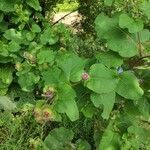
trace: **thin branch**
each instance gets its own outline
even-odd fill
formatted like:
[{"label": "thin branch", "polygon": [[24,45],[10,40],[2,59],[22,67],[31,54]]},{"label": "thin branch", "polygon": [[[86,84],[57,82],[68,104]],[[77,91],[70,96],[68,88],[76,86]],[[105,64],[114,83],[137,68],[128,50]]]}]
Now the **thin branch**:
[{"label": "thin branch", "polygon": [[150,58],[150,54],[148,55],[146,55],[139,58],[135,61],[133,62],[135,63],[133,63],[131,68],[133,68],[139,64],[142,60],[142,59],[146,58]]},{"label": "thin branch", "polygon": [[55,22],[54,22],[52,26],[53,26],[58,23],[66,17],[78,10],[80,8],[78,8],[65,15],[61,18]]},{"label": "thin branch", "polygon": [[150,53],[149,55],[146,55],[139,58],[138,61],[139,61],[145,58],[149,58],[150,57]]}]

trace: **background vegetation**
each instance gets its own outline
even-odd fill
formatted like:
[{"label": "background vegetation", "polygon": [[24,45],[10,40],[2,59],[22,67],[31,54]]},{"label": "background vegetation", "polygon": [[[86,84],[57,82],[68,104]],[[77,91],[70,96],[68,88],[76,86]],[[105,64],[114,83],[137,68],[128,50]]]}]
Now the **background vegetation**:
[{"label": "background vegetation", "polygon": [[[150,39],[150,20],[150,0],[128,0],[124,1],[118,0],[88,0],[70,1],[26,0],[4,0],[0,0],[0,100],[0,149],[5,150],[99,150],[150,150],[150,61],[149,57]],[[83,18],[81,22],[82,32],[74,33],[71,28],[59,23],[53,23],[46,19],[48,14],[53,15],[53,11],[58,8],[67,11],[61,7],[66,5],[66,3],[71,4],[66,10],[72,10],[76,7]]]}]

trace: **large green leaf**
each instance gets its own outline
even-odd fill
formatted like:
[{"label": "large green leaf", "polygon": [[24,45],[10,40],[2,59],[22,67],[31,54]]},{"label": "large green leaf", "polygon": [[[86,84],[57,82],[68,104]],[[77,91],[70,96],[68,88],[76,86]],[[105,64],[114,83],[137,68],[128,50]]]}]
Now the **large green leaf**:
[{"label": "large green leaf", "polygon": [[136,104],[134,104],[139,102],[137,101],[133,101],[129,100],[131,101],[125,101],[127,102],[123,104],[125,104],[124,107],[122,114],[120,114],[119,122],[118,123],[122,122],[120,123],[125,124],[125,121],[127,125],[128,123],[128,126],[127,127],[131,125],[135,125],[139,123],[139,118],[142,118],[141,112],[139,110]]},{"label": "large green leaf", "polygon": [[91,100],[95,106],[96,107],[100,107],[98,106],[103,105],[103,111],[102,116],[104,119],[108,119],[111,112],[113,108],[115,101],[115,92],[109,92],[111,93],[106,93],[100,94],[92,93],[91,96]]},{"label": "large green leaf", "polygon": [[137,100],[137,99],[141,98],[141,97],[143,94],[144,93],[142,89],[140,88],[138,80],[134,74],[128,71],[124,72],[120,75],[120,80],[119,82],[116,90],[118,94],[127,99]]},{"label": "large green leaf", "polygon": [[82,140],[80,139],[76,141],[77,146],[77,150],[91,150],[91,146],[86,140]]},{"label": "large green leaf", "polygon": [[120,28],[118,24],[119,22],[119,17],[117,16],[112,17],[114,18],[108,18],[110,17],[103,15],[105,14],[101,14],[99,15],[98,15],[95,21],[95,28],[98,35],[100,39],[106,39],[107,41],[108,47],[112,50],[119,53],[122,57],[131,57],[136,55],[137,53],[138,55],[138,51],[136,42],[131,34],[127,32]]},{"label": "large green leaf", "polygon": [[130,126],[128,129],[128,136],[127,136],[124,133],[124,137],[126,136],[126,141],[124,142],[122,150],[123,149],[127,149],[128,146],[128,149],[135,149],[137,150],[142,148],[140,147],[146,148],[144,149],[149,149],[150,147],[149,141],[150,131],[149,131],[147,127],[147,129],[142,127],[143,126],[137,125],[133,125],[135,126]]},{"label": "large green leaf", "polygon": [[133,39],[132,35],[128,34],[126,34],[122,32],[118,31],[120,32],[115,32],[114,34],[112,33],[113,34],[113,38],[112,39],[108,41],[108,47],[114,51],[118,52],[122,57],[130,57],[134,56],[138,54],[138,49],[136,43],[137,42]]},{"label": "large green leaf", "polygon": [[44,78],[42,78],[46,86],[47,85],[57,84],[63,81],[63,79],[61,77],[61,70],[59,68],[55,67],[53,68],[49,68],[48,70],[42,71],[42,77]]},{"label": "large green leaf", "polygon": [[76,94],[75,92],[72,88],[72,87],[64,83],[63,85],[63,83],[61,84],[60,84],[57,91],[58,93],[58,99],[55,106],[56,110],[60,113],[66,113],[66,115],[71,119],[69,120],[74,121],[78,119],[79,119],[79,113],[77,105],[75,101]]},{"label": "large green leaf", "polygon": [[128,28],[128,29],[130,33],[134,33],[138,32],[142,30],[144,25],[143,26],[143,22],[140,20],[136,21],[128,16],[127,14],[121,14],[119,18],[119,26],[122,28]]},{"label": "large green leaf", "polygon": [[2,83],[9,85],[11,83],[13,79],[12,73],[13,73],[12,69],[8,67],[1,67],[0,70],[0,81],[2,81]]},{"label": "large green leaf", "polygon": [[55,56],[55,54],[52,50],[48,49],[43,50],[45,49],[41,49],[41,51],[37,54],[37,58],[38,64],[48,63],[53,64]]},{"label": "large green leaf", "polygon": [[33,25],[32,23],[32,26],[31,31],[35,33],[40,33],[41,31],[41,29],[39,25],[34,23]]},{"label": "large green leaf", "polygon": [[[82,107],[81,111],[86,118],[92,118],[96,110],[94,106],[92,105],[94,104],[89,103],[88,105],[87,103]],[[81,102],[80,101],[80,103],[81,103]]]},{"label": "large green leaf", "polygon": [[27,72],[27,73],[19,75],[18,80],[19,85],[21,86],[22,90],[28,92],[32,91],[36,83],[38,83],[38,82],[40,78],[40,77],[31,72]]},{"label": "large green leaf", "polygon": [[4,21],[0,22],[0,30],[1,32],[5,32],[8,28],[8,23],[7,22],[3,20]]},{"label": "large green leaf", "polygon": [[59,67],[60,67],[68,81],[77,82],[81,80],[82,73],[84,72],[85,62],[85,60],[72,53],[68,54],[61,55],[60,58],[59,56],[57,62]]},{"label": "large green leaf", "polygon": [[44,33],[41,35],[40,39],[42,44],[44,44],[44,45],[48,43],[51,45],[53,45],[57,43],[59,39],[58,35],[55,35],[57,34],[53,32],[50,26],[49,28],[45,29]]},{"label": "large green leaf", "polygon": [[12,40],[16,42],[17,43],[19,43],[23,41],[23,38],[21,32],[16,30],[12,28],[7,30],[6,30],[3,36],[8,40]]},{"label": "large green leaf", "polygon": [[71,100],[67,99],[65,100],[64,98],[63,100],[59,100],[56,105],[56,110],[60,113],[66,113],[66,114],[69,118],[71,121],[75,121],[79,119],[79,113],[77,105],[75,101],[76,100],[70,99]]},{"label": "large green leaf", "polygon": [[51,131],[44,141],[45,144],[49,150],[69,150],[69,147],[67,146],[71,141],[72,140],[74,135],[72,131],[72,130],[67,129],[63,127],[59,127],[61,128],[56,128]]},{"label": "large green leaf", "polygon": [[[0,95],[3,96],[7,94],[8,88],[1,88],[0,86]],[[1,84],[1,83],[0,82],[0,84]],[[2,86],[3,86],[3,85],[2,84]]]},{"label": "large green leaf", "polygon": [[150,18],[150,0],[145,1],[147,0],[143,1],[143,2],[140,6],[140,8],[148,18],[149,20]]},{"label": "large green leaf", "polygon": [[[95,22],[95,28],[97,33],[99,37],[99,38],[110,39],[113,37],[112,33],[113,33],[114,28],[116,31],[118,20],[118,19],[117,17],[113,18],[108,18],[110,17],[103,15],[105,14],[99,14],[96,19]],[[111,34],[112,36],[111,38]]]},{"label": "large green leaf", "polygon": [[13,41],[11,41],[8,46],[8,51],[12,52],[16,52],[20,50],[21,47],[20,46],[17,42]]},{"label": "large green leaf", "polygon": [[[5,58],[9,56],[8,48],[8,45],[7,45],[1,41],[0,42],[0,48],[1,46],[0,53],[0,57],[1,55],[4,59]],[[1,60],[0,59],[0,61],[1,61]]]},{"label": "large green leaf", "polygon": [[58,86],[58,91],[57,89],[58,93],[58,96],[60,97],[58,97],[60,100],[65,99],[65,100],[68,99],[69,100],[70,99],[74,99],[76,96],[75,90],[68,84],[64,83],[60,83]]},{"label": "large green leaf", "polygon": [[41,7],[39,1],[40,0],[26,0],[25,2],[31,7],[38,11],[41,11]]},{"label": "large green leaf", "polygon": [[113,0],[104,0],[104,4],[107,6],[111,6],[113,2]]},{"label": "large green leaf", "polygon": [[20,1],[18,0],[0,0],[0,10],[6,12],[10,12],[15,10],[15,6],[14,8],[15,4],[16,4]]},{"label": "large green leaf", "polygon": [[22,34],[25,34],[22,36],[26,36],[24,37],[28,40],[26,41],[31,41],[35,38],[35,34],[32,32],[26,31]]},{"label": "large green leaf", "polygon": [[114,91],[115,91],[116,87],[117,87],[118,79],[116,73],[117,72],[115,72],[101,64],[95,64],[91,66],[90,71],[90,79],[86,82],[86,86],[91,90],[95,92],[100,94],[104,93],[108,93]]},{"label": "large green leaf", "polygon": [[102,136],[102,138],[99,144],[98,150],[120,150],[120,144],[119,146],[120,137],[118,133],[113,131],[113,121],[111,120],[109,124],[105,130]]},{"label": "large green leaf", "polygon": [[8,88],[8,87],[11,83],[13,79],[13,72],[12,68],[6,67],[0,67],[0,95],[6,95]]},{"label": "large green leaf", "polygon": [[0,22],[2,22],[4,17],[4,15],[1,11],[0,13]]},{"label": "large green leaf", "polygon": [[138,101],[138,110],[140,111],[142,120],[148,121],[150,116],[150,106],[147,99],[143,97]]},{"label": "large green leaf", "polygon": [[[140,37],[140,41],[142,43],[142,42],[145,42],[150,40],[150,31],[148,29],[145,29],[139,32],[138,34],[136,34],[136,39],[138,41],[138,39]],[[140,36],[138,37],[138,36]],[[138,35],[139,34],[139,35]]]},{"label": "large green leaf", "polygon": [[97,60],[101,63],[108,67],[118,67],[122,65],[123,63],[123,59],[116,53],[109,51],[108,52],[98,53],[96,56]]}]

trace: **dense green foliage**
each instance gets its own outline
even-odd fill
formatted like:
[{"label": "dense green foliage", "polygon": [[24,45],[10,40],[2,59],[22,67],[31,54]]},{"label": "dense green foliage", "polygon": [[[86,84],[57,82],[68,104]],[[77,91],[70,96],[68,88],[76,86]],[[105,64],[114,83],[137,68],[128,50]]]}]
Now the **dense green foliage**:
[{"label": "dense green foliage", "polygon": [[64,12],[71,12],[78,9],[79,5],[79,3],[75,0],[64,0],[62,1],[57,4],[55,10],[54,8],[55,11]]},{"label": "dense green foliage", "polygon": [[[149,1],[139,0],[91,0],[93,1],[87,0],[78,0],[80,6],[79,11],[80,14],[83,15],[82,26],[85,32],[85,34],[90,33],[88,34],[93,34],[94,28],[94,21],[96,18],[98,14],[103,13],[109,16],[111,16],[116,13],[123,12],[127,13],[128,14],[134,18],[139,19],[137,18],[142,18],[149,27],[149,22],[147,19],[148,16],[149,19]],[[147,15],[147,18],[146,16],[144,15]]]},{"label": "dense green foliage", "polygon": [[42,13],[45,17],[46,13],[47,13],[51,11],[53,11],[54,6],[55,7],[57,3],[63,1],[61,0],[39,0],[40,4],[42,8]]},{"label": "dense green foliage", "polygon": [[[149,42],[150,38],[149,25],[149,12],[150,0],[141,1],[131,4],[139,11],[132,16],[132,10],[127,12],[126,7],[120,7],[120,0],[105,0],[103,5],[120,9],[114,13],[107,13],[105,9],[100,11],[94,22],[95,34],[97,39],[92,42],[93,38],[89,39],[85,43],[71,33],[70,29],[61,24],[52,25],[46,21],[41,12],[42,8],[38,0],[12,0],[0,0],[0,103],[0,144],[2,150],[68,150],[95,150],[137,150],[141,149],[146,150],[150,150],[150,92],[149,87],[150,83],[149,52]],[[78,55],[81,46],[88,48],[96,49],[90,58],[80,57]],[[97,44],[102,43],[102,45]]]}]

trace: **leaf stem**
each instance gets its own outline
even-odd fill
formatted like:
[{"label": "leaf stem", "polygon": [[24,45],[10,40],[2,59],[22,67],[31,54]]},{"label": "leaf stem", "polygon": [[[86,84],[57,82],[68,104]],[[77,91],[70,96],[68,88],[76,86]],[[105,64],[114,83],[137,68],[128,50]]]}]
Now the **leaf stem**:
[{"label": "leaf stem", "polygon": [[142,45],[140,39],[140,35],[138,31],[137,35],[139,47],[139,52],[141,58],[143,55]]}]

